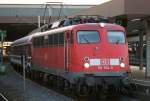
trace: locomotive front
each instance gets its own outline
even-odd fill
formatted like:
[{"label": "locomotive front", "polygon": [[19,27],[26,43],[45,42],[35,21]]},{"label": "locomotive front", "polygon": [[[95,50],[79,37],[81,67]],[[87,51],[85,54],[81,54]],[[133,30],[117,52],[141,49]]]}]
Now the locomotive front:
[{"label": "locomotive front", "polygon": [[128,47],[124,28],[118,25],[100,23],[102,24],[90,24],[82,25],[78,26],[73,29],[74,36],[73,37],[74,41],[73,46],[68,49],[69,59],[69,65],[70,77],[72,77],[74,82],[76,82],[80,84],[85,84],[89,86],[96,85],[109,85],[120,86],[128,84],[130,80],[130,71],[128,59]]}]

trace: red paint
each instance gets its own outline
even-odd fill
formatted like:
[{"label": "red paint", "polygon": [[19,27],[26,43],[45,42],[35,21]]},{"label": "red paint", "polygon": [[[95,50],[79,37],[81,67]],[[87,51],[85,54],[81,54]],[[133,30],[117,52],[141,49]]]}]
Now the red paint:
[{"label": "red paint", "polygon": [[[51,31],[47,31],[42,33],[41,35],[47,35],[51,32],[53,31],[54,33],[59,32],[66,32],[67,30],[67,35],[65,39],[67,40],[69,36],[68,37],[68,32],[74,31],[73,32],[74,34],[73,39],[74,37],[74,42],[73,44],[69,44],[69,49],[68,47],[69,53],[68,51],[69,72],[106,72],[117,71],[115,72],[122,71],[129,71],[128,52],[128,50],[127,41],[126,44],[112,44],[108,43],[107,36],[106,34],[108,30],[116,30],[125,31],[124,28],[118,25],[109,24],[105,24],[105,27],[100,27],[99,24],[78,24],[80,25],[75,25],[71,27],[59,28],[61,29],[55,29]],[[55,46],[57,47],[53,47],[33,48],[32,46],[32,60],[33,64],[34,64],[44,67],[61,69],[65,70],[64,63],[64,46],[58,46],[60,47]],[[79,30],[97,30],[99,33],[100,39],[100,43],[96,44],[79,44],[77,43],[77,39],[76,32]],[[91,67],[87,69],[83,66],[85,61],[83,61],[85,57],[89,57],[91,59],[104,59],[118,58],[122,57],[123,59],[124,60],[120,60],[124,62],[126,66],[124,69],[120,68],[120,66],[113,66],[107,65],[105,64],[109,64],[109,61],[100,61],[105,65],[98,66],[89,66]],[[37,35],[33,36],[36,37]]]}]

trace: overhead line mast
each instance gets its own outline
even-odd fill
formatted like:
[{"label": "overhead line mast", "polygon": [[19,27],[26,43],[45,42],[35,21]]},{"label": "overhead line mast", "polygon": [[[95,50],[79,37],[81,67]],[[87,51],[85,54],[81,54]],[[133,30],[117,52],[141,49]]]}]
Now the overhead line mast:
[{"label": "overhead line mast", "polygon": [[[53,5],[60,5],[60,9],[58,13],[58,20],[59,20],[62,12],[63,6],[63,2],[46,2],[46,4],[44,12],[44,23],[45,25],[46,21],[45,19],[47,7]],[[51,17],[52,18],[49,14],[49,20],[48,25],[51,21]]]}]

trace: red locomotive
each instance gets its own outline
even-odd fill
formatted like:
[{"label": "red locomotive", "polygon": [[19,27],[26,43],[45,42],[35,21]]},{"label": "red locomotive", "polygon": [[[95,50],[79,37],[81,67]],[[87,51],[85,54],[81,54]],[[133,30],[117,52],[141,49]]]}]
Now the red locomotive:
[{"label": "red locomotive", "polygon": [[106,23],[87,23],[85,24],[80,24],[63,27],[46,31],[33,34],[17,40],[12,43],[11,48],[11,52],[10,59],[11,63],[21,65],[21,56],[24,55],[26,56],[26,68],[31,74],[35,73],[40,75],[44,78],[53,78],[53,80],[59,80],[61,85],[62,86],[70,88],[73,87],[80,93],[87,93],[87,88],[95,86],[102,86],[100,87],[112,85],[117,86],[117,85],[122,86],[127,83],[127,79],[129,76],[129,71],[130,71],[128,59],[128,44],[126,38],[125,29],[118,25]]}]

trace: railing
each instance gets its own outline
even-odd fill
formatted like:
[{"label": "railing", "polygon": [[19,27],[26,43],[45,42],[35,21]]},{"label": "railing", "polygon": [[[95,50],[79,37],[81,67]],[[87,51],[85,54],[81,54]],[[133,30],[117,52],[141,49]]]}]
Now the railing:
[{"label": "railing", "polygon": [[[139,66],[140,64],[140,59],[134,56],[129,56],[129,63],[130,65],[134,65]],[[143,66],[146,66],[146,59],[143,59]]]}]

